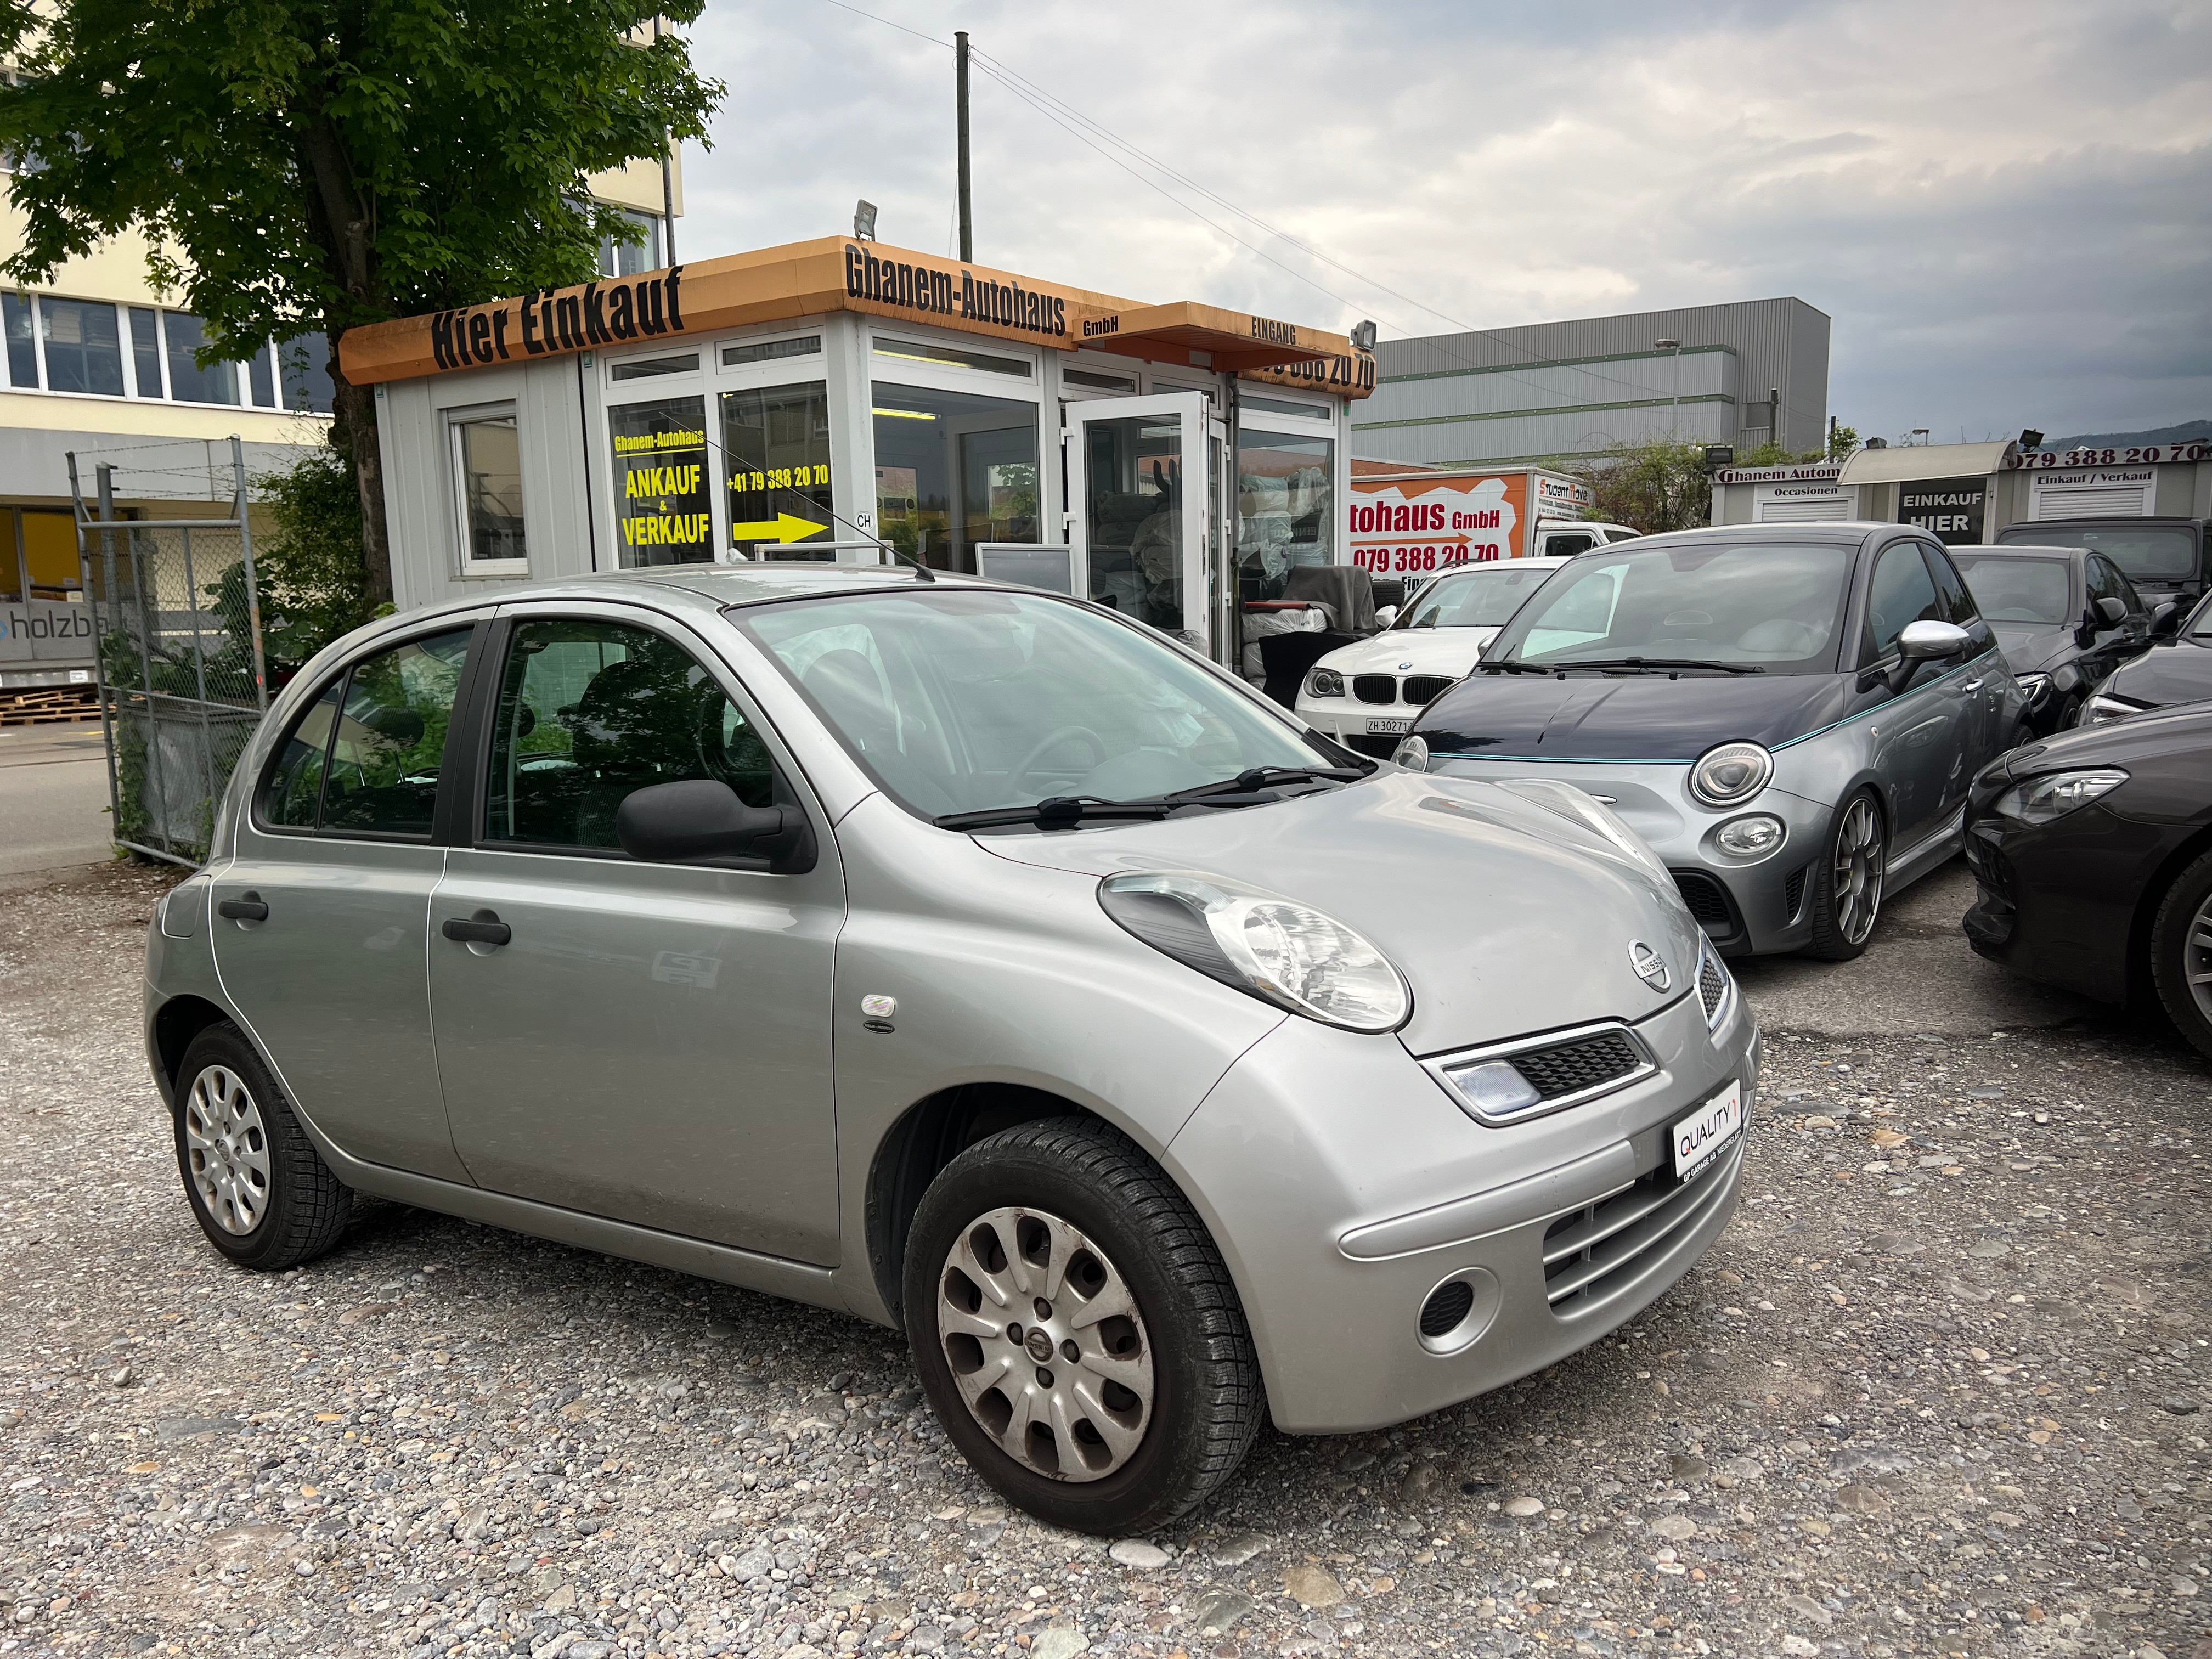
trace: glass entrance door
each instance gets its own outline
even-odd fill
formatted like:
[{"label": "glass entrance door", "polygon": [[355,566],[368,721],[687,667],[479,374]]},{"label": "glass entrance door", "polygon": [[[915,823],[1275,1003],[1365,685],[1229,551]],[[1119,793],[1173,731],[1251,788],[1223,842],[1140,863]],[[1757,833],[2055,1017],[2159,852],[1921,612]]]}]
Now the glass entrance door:
[{"label": "glass entrance door", "polygon": [[1135,398],[1091,399],[1068,404],[1066,410],[1067,479],[1074,587],[1078,593],[1170,633],[1211,656],[1216,638],[1208,570],[1212,537],[1212,447],[1206,398],[1195,392]]}]

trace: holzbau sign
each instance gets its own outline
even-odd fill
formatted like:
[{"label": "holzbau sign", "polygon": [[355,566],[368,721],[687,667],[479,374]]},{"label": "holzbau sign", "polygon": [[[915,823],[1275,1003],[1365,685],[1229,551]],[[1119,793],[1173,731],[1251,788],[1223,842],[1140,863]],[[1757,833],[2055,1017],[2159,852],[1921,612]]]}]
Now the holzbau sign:
[{"label": "holzbau sign", "polygon": [[341,368],[354,384],[398,380],[808,317],[844,309],[1067,350],[1094,349],[1152,361],[1204,367],[1275,383],[1322,387],[1355,399],[1372,393],[1375,361],[1340,334],[1190,301],[1151,306],[976,265],[840,237],[681,264],[630,278],[595,281],[353,330],[341,342]]}]

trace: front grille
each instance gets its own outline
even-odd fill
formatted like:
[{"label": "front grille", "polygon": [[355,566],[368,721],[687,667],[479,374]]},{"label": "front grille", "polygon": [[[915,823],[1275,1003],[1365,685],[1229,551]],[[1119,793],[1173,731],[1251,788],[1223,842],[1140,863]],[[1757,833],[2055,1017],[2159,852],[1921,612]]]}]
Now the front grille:
[{"label": "front grille", "polygon": [[1714,878],[1703,871],[1677,871],[1671,872],[1682,897],[1692,915],[1711,937],[1723,939],[1733,936],[1736,927],[1735,915],[1723,886]]},{"label": "front grille", "polygon": [[1452,678],[1444,676],[1409,676],[1404,682],[1403,696],[1406,702],[1418,706],[1424,706],[1441,695],[1456,682]]},{"label": "front grille", "polygon": [[1422,1336],[1433,1340],[1449,1334],[1465,1319],[1474,1303],[1474,1290],[1466,1281],[1455,1279],[1438,1286],[1426,1299],[1419,1314],[1419,1328]]},{"label": "front grille", "polygon": [[1717,1024],[1727,1000],[1731,981],[1717,956],[1707,946],[1701,950],[1698,977],[1698,991],[1709,1030]]},{"label": "front grille", "polygon": [[1636,1071],[1644,1063],[1642,1056],[1624,1033],[1609,1031],[1553,1048],[1511,1054],[1511,1063],[1547,1102],[1596,1088]]},{"label": "front grille", "polygon": [[1636,1285],[1644,1268],[1670,1237],[1698,1224],[1720,1200],[1741,1152],[1739,1145],[1722,1152],[1689,1182],[1677,1178],[1670,1161],[1601,1200],[1556,1218],[1547,1231],[1544,1245],[1546,1295],[1555,1316],[1571,1319],[1595,1310]]},{"label": "front grille", "polygon": [[1360,702],[1371,704],[1391,704],[1397,701],[1397,681],[1392,675],[1357,675],[1352,681],[1353,695]]},{"label": "front grille", "polygon": [[1404,739],[1400,736],[1359,734],[1339,735],[1333,740],[1360,754],[1383,759],[1390,759]]},{"label": "front grille", "polygon": [[1808,864],[1792,873],[1785,881],[1785,921],[1794,921],[1800,913],[1808,875],[1812,866]]}]

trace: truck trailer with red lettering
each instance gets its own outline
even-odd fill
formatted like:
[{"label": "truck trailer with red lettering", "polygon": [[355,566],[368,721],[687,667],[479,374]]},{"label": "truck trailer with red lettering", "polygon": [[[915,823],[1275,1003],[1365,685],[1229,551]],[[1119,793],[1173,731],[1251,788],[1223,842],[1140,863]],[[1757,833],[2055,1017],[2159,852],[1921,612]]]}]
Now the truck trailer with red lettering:
[{"label": "truck trailer with red lettering", "polygon": [[1533,556],[1568,556],[1639,534],[1630,527],[1589,520],[1594,494],[1587,482],[1536,467],[1381,471],[1376,462],[1355,463],[1349,505],[1349,540],[1353,562],[1379,574],[1418,579],[1458,564]]}]

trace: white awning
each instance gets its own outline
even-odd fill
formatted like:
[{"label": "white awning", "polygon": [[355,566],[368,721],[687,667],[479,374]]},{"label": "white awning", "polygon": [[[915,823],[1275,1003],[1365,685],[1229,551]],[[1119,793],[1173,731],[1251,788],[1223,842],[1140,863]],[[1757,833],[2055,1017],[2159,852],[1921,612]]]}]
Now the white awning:
[{"label": "white awning", "polygon": [[1837,483],[1840,486],[1885,483],[1906,481],[1987,476],[2002,470],[2008,454],[2016,450],[2015,441],[2008,441],[1982,443],[1861,449],[1847,459]]}]

